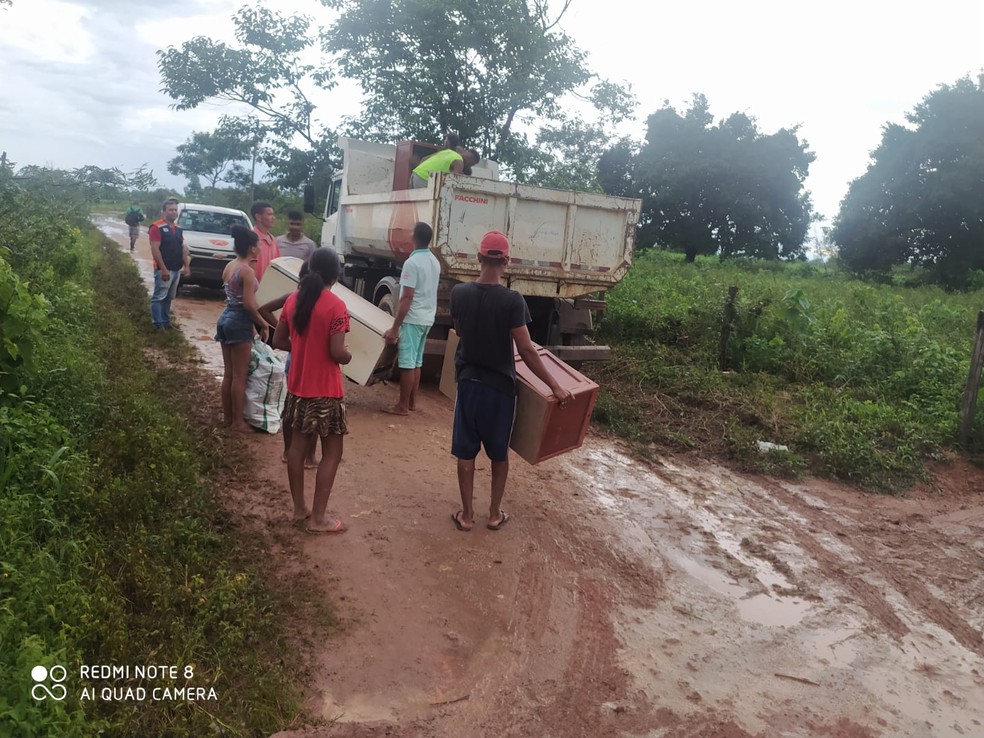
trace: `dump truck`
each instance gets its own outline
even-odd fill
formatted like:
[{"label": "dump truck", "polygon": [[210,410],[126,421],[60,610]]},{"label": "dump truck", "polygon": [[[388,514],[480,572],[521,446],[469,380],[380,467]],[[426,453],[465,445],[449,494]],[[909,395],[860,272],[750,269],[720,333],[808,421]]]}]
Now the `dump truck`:
[{"label": "dump truck", "polygon": [[[568,362],[608,359],[609,347],[593,345],[594,312],[604,309],[604,293],[618,283],[629,270],[641,200],[592,193],[549,189],[499,180],[498,164],[482,159],[469,174],[433,173],[424,188],[407,189],[413,167],[438,147],[409,140],[389,146],[340,137],[338,144],[343,153],[343,168],[336,173],[324,207],[321,245],[335,249],[344,263],[343,281],[350,289],[392,315],[396,313],[401,265],[413,249],[411,236],[414,225],[422,220],[433,228],[432,250],[442,267],[437,318],[428,340],[427,354],[442,356],[451,323],[449,313],[450,289],[457,283],[475,280],[479,274],[478,249],[483,234],[498,229],[511,240],[510,261],[505,278],[508,286],[522,294],[528,303],[532,319],[530,330],[533,340]],[[314,197],[309,189],[305,193],[305,211],[314,213]]]}]

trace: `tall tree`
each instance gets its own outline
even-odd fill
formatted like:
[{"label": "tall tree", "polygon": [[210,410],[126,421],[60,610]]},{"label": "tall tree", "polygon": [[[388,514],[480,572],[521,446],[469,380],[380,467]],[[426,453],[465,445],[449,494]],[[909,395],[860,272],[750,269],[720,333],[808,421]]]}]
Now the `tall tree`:
[{"label": "tall tree", "polygon": [[[530,180],[558,168],[556,153],[563,159],[573,143],[591,142],[600,126],[596,121],[586,122],[565,115],[562,100],[569,95],[580,95],[610,122],[616,122],[630,113],[636,101],[624,88],[597,79],[587,67],[585,53],[557,26],[572,1],[565,0],[554,13],[546,0],[500,0],[494,3],[453,0],[321,0],[327,6],[340,11],[338,22],[323,34],[323,50],[334,55],[342,73],[359,81],[366,95],[365,108],[356,126],[378,140],[438,140],[445,131],[457,131],[465,142],[505,165],[519,180]],[[533,131],[533,142],[524,131]]]},{"label": "tall tree", "polygon": [[625,136],[613,146],[605,149],[599,157],[597,165],[597,177],[603,193],[624,197],[640,197],[640,190],[636,183],[635,166],[640,145]]},{"label": "tall tree", "polygon": [[[302,62],[313,42],[311,19],[304,15],[288,17],[261,7],[242,7],[234,19],[237,43],[232,46],[200,36],[179,47],[158,51],[163,88],[180,109],[194,108],[206,101],[234,102],[251,107],[270,131],[263,157],[279,184],[290,187],[324,174],[339,163],[335,133],[319,123],[310,94],[316,88],[331,90],[336,84],[335,68],[361,83],[365,96],[364,109],[347,116],[346,133],[385,143],[406,138],[437,142],[445,132],[455,131],[484,155],[497,159],[516,179],[582,189],[597,189],[594,167],[603,141],[611,140],[613,127],[633,112],[636,102],[628,88],[596,78],[586,66],[585,55],[557,25],[572,0],[552,12],[547,0],[506,0],[496,3],[450,0],[321,0],[325,6],[341,11],[335,25],[319,32],[326,59],[318,66]],[[567,114],[569,100],[580,99],[583,116]]]},{"label": "tall tree", "polygon": [[236,126],[231,126],[227,121],[213,132],[193,132],[188,140],[177,147],[177,155],[167,163],[170,174],[187,176],[190,180],[197,177],[206,180],[210,188],[215,189],[219,181],[224,178],[233,164],[250,158],[252,150],[251,143]]},{"label": "tall tree", "polygon": [[967,76],[952,85],[942,85],[927,95],[906,118],[911,127],[890,123],[884,127],[882,139],[865,174],[852,182],[842,203],[832,234],[844,263],[857,271],[887,271],[895,264],[908,263],[929,268],[939,282],[954,289],[966,285],[970,270],[984,269],[984,73],[975,80]]},{"label": "tall tree", "polygon": [[699,254],[718,254],[723,257],[742,255],[764,258],[794,258],[803,256],[803,245],[813,213],[809,195],[803,186],[814,155],[798,137],[796,128],[783,129],[773,134],[761,134],[753,118],[737,112],[715,125],[705,96],[696,94],[689,108],[681,113],[667,103],[648,118],[647,140],[634,157],[624,144],[607,152],[600,161],[600,178],[609,193],[628,194],[633,190],[644,199],[638,243],[645,245],[654,244],[684,252],[690,262]]},{"label": "tall tree", "polygon": [[[165,93],[176,101],[175,107],[180,110],[191,109],[207,101],[235,103],[251,108],[269,135],[263,158],[285,185],[295,187],[310,177],[314,168],[339,162],[334,132],[317,120],[315,106],[309,98],[315,89],[331,90],[336,84],[330,67],[317,68],[301,60],[315,43],[310,17],[303,15],[287,16],[260,6],[243,6],[233,18],[237,45],[229,45],[200,35],[180,46],[158,51],[158,66]],[[298,138],[305,143],[304,149],[299,150],[295,143]],[[301,152],[314,152],[298,158]]]}]

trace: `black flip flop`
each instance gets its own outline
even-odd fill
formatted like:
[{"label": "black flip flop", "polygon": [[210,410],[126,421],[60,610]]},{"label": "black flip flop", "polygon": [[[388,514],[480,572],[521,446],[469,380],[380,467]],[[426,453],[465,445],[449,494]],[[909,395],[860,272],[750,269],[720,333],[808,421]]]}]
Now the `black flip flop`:
[{"label": "black flip flop", "polygon": [[495,524],[488,523],[486,527],[490,530],[496,531],[499,530],[506,525],[510,518],[509,514],[505,510],[500,510],[500,514],[501,516],[499,522]]},{"label": "black flip flop", "polygon": [[458,512],[452,514],[451,517],[457,530],[464,532],[470,532],[471,528],[466,528],[460,521],[459,517],[463,512],[463,510],[459,510]]}]

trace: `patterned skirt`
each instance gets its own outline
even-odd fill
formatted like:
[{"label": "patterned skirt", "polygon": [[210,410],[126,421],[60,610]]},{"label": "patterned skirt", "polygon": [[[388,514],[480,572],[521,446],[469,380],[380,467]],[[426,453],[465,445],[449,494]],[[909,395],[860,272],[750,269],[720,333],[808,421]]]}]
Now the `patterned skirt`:
[{"label": "patterned skirt", "polygon": [[316,434],[322,438],[331,435],[346,435],[348,431],[345,403],[342,398],[317,397],[313,398],[298,397],[288,392],[282,415],[284,425],[304,434]]}]

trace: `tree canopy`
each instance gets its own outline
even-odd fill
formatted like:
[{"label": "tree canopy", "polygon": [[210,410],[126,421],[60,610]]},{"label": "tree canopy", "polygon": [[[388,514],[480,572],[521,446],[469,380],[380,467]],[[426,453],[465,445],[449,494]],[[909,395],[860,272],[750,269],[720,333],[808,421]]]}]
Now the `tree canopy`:
[{"label": "tree canopy", "polygon": [[453,0],[323,0],[324,4],[342,12],[336,24],[323,34],[323,48],[336,57],[341,73],[359,81],[366,95],[365,108],[357,123],[375,140],[409,139],[436,140],[446,131],[457,131],[467,144],[508,167],[522,181],[554,169],[572,140],[604,136],[601,124],[568,117],[560,100],[569,94],[578,94],[612,123],[625,118],[634,107],[634,97],[618,85],[597,79],[588,68],[585,53],[557,26],[571,2],[567,0],[553,13],[546,0],[504,0],[494,3]]},{"label": "tree canopy", "polygon": [[706,97],[696,94],[689,109],[680,112],[667,103],[649,117],[646,141],[635,154],[626,141],[607,151],[600,160],[599,178],[608,193],[643,197],[638,243],[683,251],[691,261],[699,254],[718,254],[723,257],[743,255],[764,258],[794,258],[802,256],[805,238],[814,213],[808,192],[803,187],[814,155],[798,137],[795,127],[768,134],[761,133],[754,119],[743,113],[735,113],[715,125]]},{"label": "tree canopy", "polygon": [[[21,167],[13,178],[17,181],[39,187],[54,188],[64,188],[65,193],[72,192],[72,196],[88,202],[118,198],[140,192],[147,192],[157,187],[158,183],[152,170],[148,170],[146,162],[138,168],[125,172],[116,167],[104,168],[93,165],[87,165],[71,170],[54,169],[46,166],[28,165]],[[5,151],[2,158],[4,165],[13,171],[14,163],[7,161]]]},{"label": "tree canopy", "polygon": [[[320,65],[302,63],[316,39],[310,17],[288,16],[261,7],[243,7],[234,19],[237,43],[231,46],[203,36],[157,54],[164,92],[175,100],[177,109],[191,109],[207,101],[237,102],[253,109],[270,132],[263,158],[283,184],[293,186],[338,163],[335,133],[318,120],[312,92],[332,89],[341,75],[359,82],[364,94],[363,108],[346,114],[346,133],[383,143],[409,138],[437,143],[450,130],[459,133],[466,144],[499,161],[518,180],[583,189],[598,189],[594,165],[615,125],[631,113],[636,103],[628,88],[597,78],[587,67],[586,56],[557,25],[572,1],[566,0],[554,11],[545,0],[505,0],[495,3],[453,0],[321,0],[324,5],[340,12],[335,24],[318,32],[325,57]],[[582,101],[580,114],[568,112],[565,95]]]},{"label": "tree canopy", "polygon": [[[237,45],[229,45],[204,36],[196,37],[179,47],[157,51],[163,92],[173,99],[178,110],[192,109],[207,101],[242,104],[253,112],[267,135],[262,158],[284,185],[295,187],[313,172],[338,163],[335,133],[320,121],[310,97],[316,89],[330,90],[337,84],[330,68],[317,68],[302,61],[302,57],[315,43],[309,17],[302,15],[287,16],[260,6],[243,6],[233,18]],[[247,118],[239,121],[244,128],[250,125]],[[304,143],[297,147],[298,138]]]},{"label": "tree canopy", "polygon": [[972,270],[984,270],[984,73],[974,80],[967,76],[952,85],[942,85],[927,95],[906,118],[911,127],[891,123],[885,126],[881,141],[866,172],[852,183],[841,205],[832,235],[844,264],[857,271],[887,271],[894,265],[906,263],[926,267],[939,282],[954,289],[965,286]]},{"label": "tree canopy", "polygon": [[215,189],[219,180],[223,179],[227,181],[233,164],[251,157],[252,147],[248,135],[237,125],[238,121],[233,121],[221,126],[214,132],[194,132],[186,142],[177,147],[178,155],[168,162],[168,170],[171,174],[187,176],[191,181],[199,177],[206,180],[211,188]]}]

